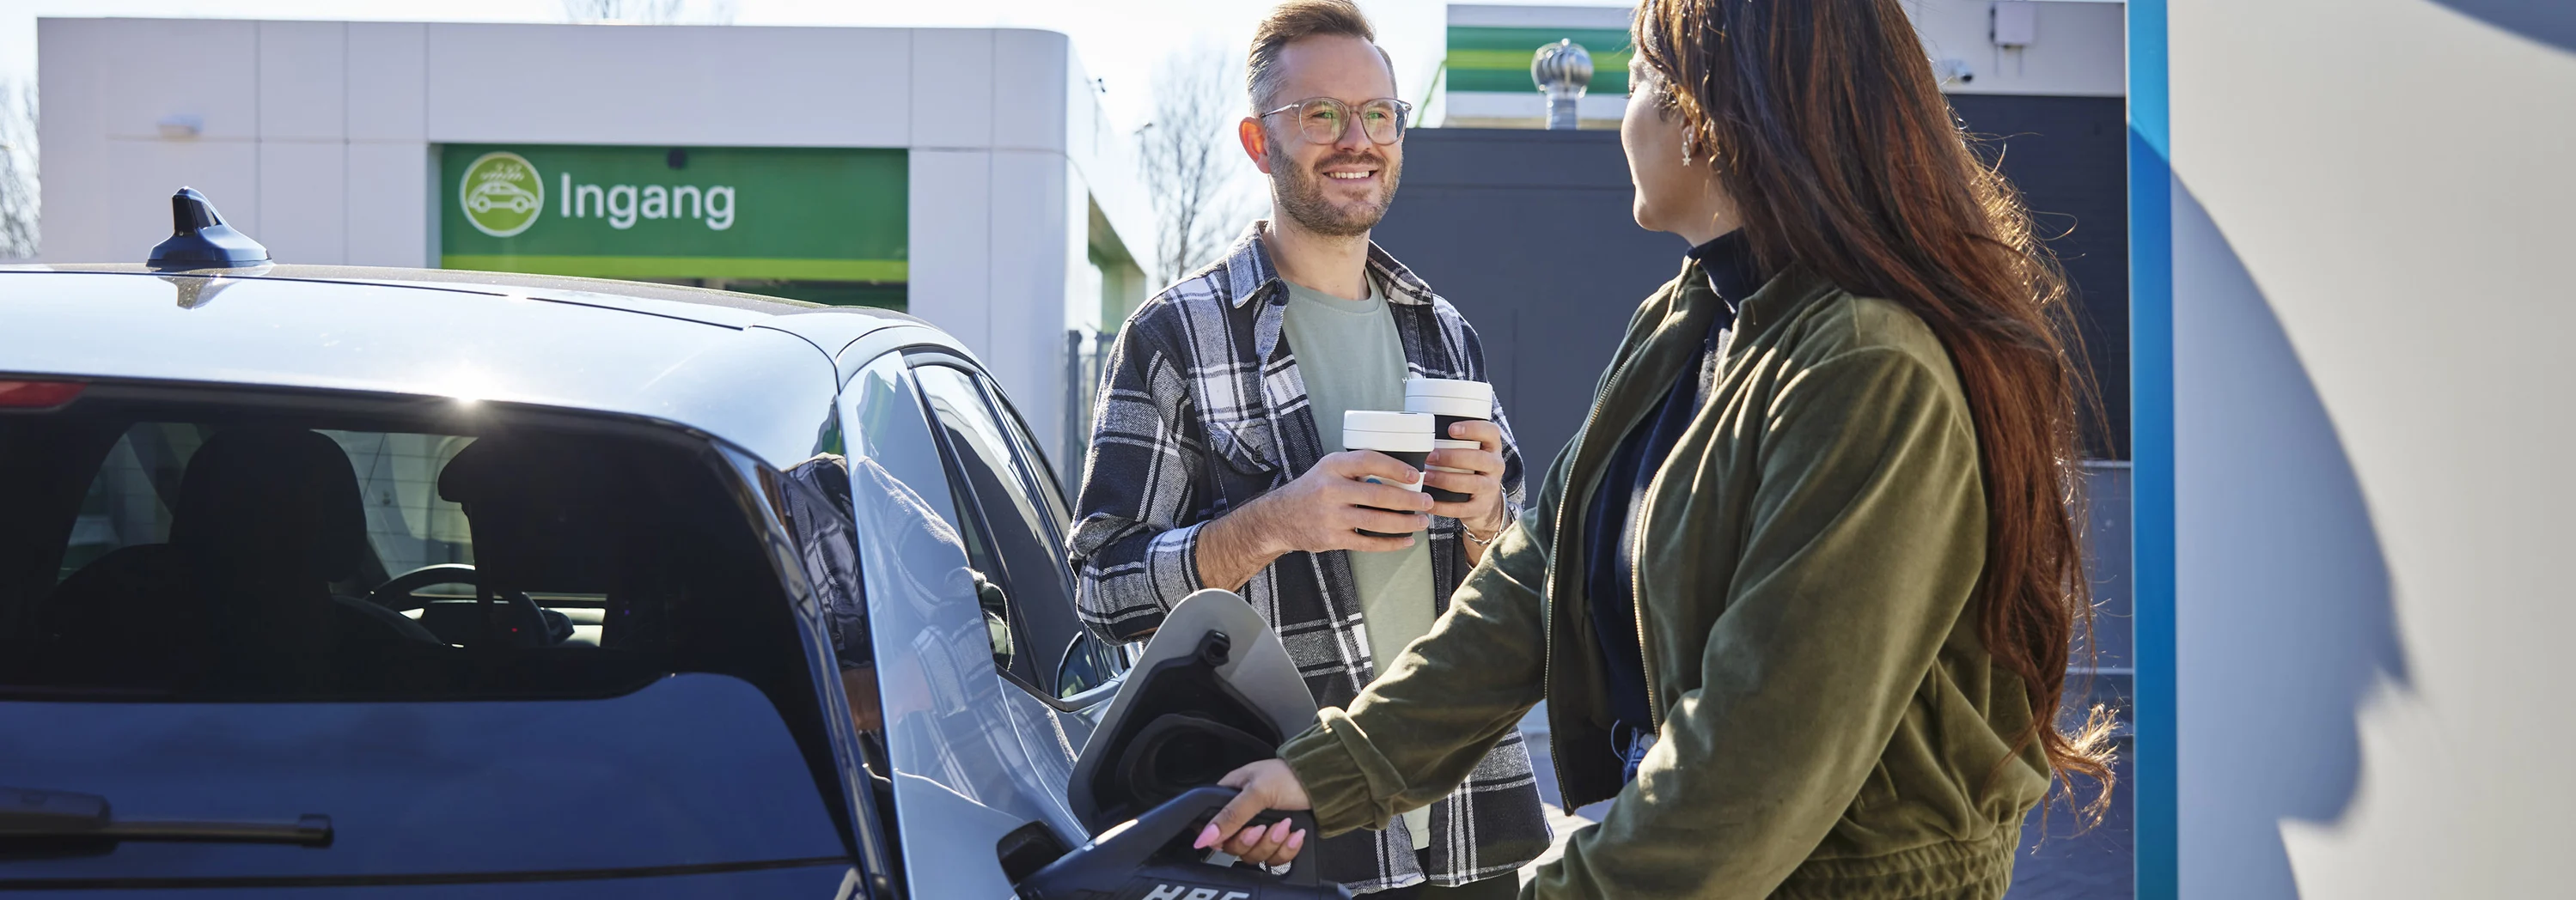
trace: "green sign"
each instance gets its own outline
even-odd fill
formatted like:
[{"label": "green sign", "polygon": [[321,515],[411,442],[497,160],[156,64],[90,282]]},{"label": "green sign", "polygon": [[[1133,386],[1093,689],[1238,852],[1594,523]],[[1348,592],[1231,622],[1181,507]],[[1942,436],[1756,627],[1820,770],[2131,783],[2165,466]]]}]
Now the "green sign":
[{"label": "green sign", "polygon": [[901,149],[693,148],[527,145],[513,146],[447,145],[442,150],[441,266],[452,268],[620,278],[673,278],[902,282],[907,279],[907,153]]},{"label": "green sign", "polygon": [[482,155],[469,164],[460,180],[458,203],[469,223],[486,235],[505,238],[519,234],[533,224],[542,208],[544,197],[542,183],[527,160],[515,153],[498,151]]},{"label": "green sign", "polygon": [[1627,67],[1631,58],[1630,35],[1623,29],[1605,29],[1453,26],[1447,29],[1446,84],[1449,91],[1464,91],[1536,94],[1538,89],[1530,73],[1534,53],[1541,47],[1567,38],[1584,47],[1593,61],[1594,73],[1587,90],[1591,95],[1624,95],[1628,89]]}]

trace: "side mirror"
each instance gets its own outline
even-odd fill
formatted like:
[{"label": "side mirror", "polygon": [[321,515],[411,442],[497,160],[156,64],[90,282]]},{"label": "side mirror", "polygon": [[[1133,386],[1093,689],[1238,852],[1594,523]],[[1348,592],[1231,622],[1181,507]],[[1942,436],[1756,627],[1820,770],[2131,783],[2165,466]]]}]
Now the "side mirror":
[{"label": "side mirror", "polygon": [[991,582],[979,571],[970,568],[966,570],[972,579],[979,604],[983,612],[994,662],[998,668],[1009,670],[1015,655],[1015,643],[1009,623],[1009,599],[1003,588]]},{"label": "side mirror", "polygon": [[1087,633],[1077,633],[1070,642],[1060,660],[1054,684],[1058,699],[1068,699],[1109,684],[1127,670],[1126,658],[1119,650],[1105,645]]}]

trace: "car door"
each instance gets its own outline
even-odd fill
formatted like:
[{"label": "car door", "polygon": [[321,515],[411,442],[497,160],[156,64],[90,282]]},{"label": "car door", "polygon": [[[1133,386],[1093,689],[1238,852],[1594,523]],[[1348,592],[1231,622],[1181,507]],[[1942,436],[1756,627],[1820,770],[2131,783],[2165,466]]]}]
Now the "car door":
[{"label": "car door", "polygon": [[1112,658],[1081,625],[1075,610],[1072,575],[1065,561],[1064,542],[1069,515],[1063,495],[1028,431],[987,377],[951,355],[918,353],[913,357],[916,379],[947,456],[953,489],[960,498],[969,553],[986,582],[983,592],[988,612],[1006,622],[1008,647],[996,644],[996,659],[1003,672],[1027,692],[1046,700],[1071,701],[1106,684],[1116,673]]},{"label": "car door", "polygon": [[1062,802],[1061,779],[1049,782],[1044,773],[1063,764],[1057,740],[1032,741],[1011,698],[1028,694],[996,669],[994,634],[981,610],[977,582],[994,563],[974,557],[967,543],[987,541],[973,516],[973,495],[952,487],[943,440],[936,433],[911,369],[899,353],[882,353],[848,366],[839,406],[879,698],[905,897],[1006,897],[1010,889],[994,853],[1003,837],[1039,821],[1064,840],[1080,841],[1083,828]]}]

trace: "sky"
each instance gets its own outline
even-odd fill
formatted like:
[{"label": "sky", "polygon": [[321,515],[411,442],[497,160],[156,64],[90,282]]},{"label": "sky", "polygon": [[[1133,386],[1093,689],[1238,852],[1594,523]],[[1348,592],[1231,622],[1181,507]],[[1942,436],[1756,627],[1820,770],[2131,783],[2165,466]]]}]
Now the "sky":
[{"label": "sky", "polygon": [[[1131,129],[1146,118],[1154,65],[1175,49],[1209,41],[1236,53],[1248,41],[1252,25],[1273,0],[946,0],[730,0],[735,25],[943,26],[1040,28],[1069,34],[1086,69],[1104,85],[1103,103],[1114,120]],[[36,18],[117,16],[356,20],[564,22],[563,0],[0,0],[0,79],[21,82],[35,78]],[[1445,40],[1445,0],[1358,0],[1380,32],[1380,41],[1397,63],[1402,95],[1419,98],[1437,65]],[[1630,5],[1619,0],[1475,0],[1493,5]],[[687,15],[703,15],[722,0],[690,0]]]}]

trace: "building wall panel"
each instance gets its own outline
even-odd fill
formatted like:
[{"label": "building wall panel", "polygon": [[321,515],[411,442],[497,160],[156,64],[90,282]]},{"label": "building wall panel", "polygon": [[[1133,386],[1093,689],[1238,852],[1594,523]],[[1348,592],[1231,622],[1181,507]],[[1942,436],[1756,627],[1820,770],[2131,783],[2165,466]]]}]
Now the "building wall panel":
[{"label": "building wall panel", "polygon": [[346,138],[348,64],[346,24],[338,22],[258,22],[258,92],[259,136],[264,140],[336,141]]},{"label": "building wall panel", "polygon": [[1087,211],[1066,208],[1071,169],[1063,156],[1050,153],[995,151],[991,156],[991,195],[994,201],[990,222],[990,327],[985,344],[974,347],[1041,438],[1061,430],[1064,336],[1070,290],[1068,253],[1079,233],[1071,223],[1087,220]]},{"label": "building wall panel", "polygon": [[910,118],[913,146],[924,148],[984,148],[992,146],[994,130],[995,88],[994,35],[980,30],[918,29],[910,32],[911,61]]},{"label": "building wall panel", "polygon": [[993,211],[992,154],[988,151],[914,149],[909,158],[908,216],[912,273],[907,295],[909,313],[949,332],[980,353],[990,351],[992,326]]},{"label": "building wall panel", "polygon": [[347,145],[347,259],[350,264],[412,267],[435,266],[432,220],[436,210],[432,198],[439,196],[431,147],[418,142],[366,141]]},{"label": "building wall panel", "polygon": [[43,153],[42,166],[39,258],[46,261],[104,259],[109,225],[104,186],[114,178],[106,153],[106,111],[100,98],[97,43],[104,39],[103,29],[85,20],[43,19],[38,22],[39,41],[38,82],[42,112],[37,136]]},{"label": "building wall panel", "polygon": [[259,137],[258,22],[213,20],[138,19],[118,21],[107,27],[110,38],[93,44],[95,70],[101,79],[98,100],[106,116],[106,135],[112,138],[160,140],[158,124],[167,115],[195,116],[202,122],[201,141],[249,141]]},{"label": "building wall panel", "polygon": [[427,118],[430,139],[442,142],[510,142],[688,144],[747,146],[905,146],[908,42],[902,30],[741,28],[725,26],[658,26],[643,28],[461,24],[429,25]]},{"label": "building wall panel", "polygon": [[263,141],[259,146],[258,206],[262,227],[253,233],[276,261],[304,264],[341,264],[347,261],[348,232],[346,214],[349,209],[345,160],[347,144],[337,141]]},{"label": "building wall panel", "polygon": [[1069,39],[1062,33],[1015,29],[993,31],[994,46],[993,146],[999,149],[1051,151],[1060,154],[1067,152],[1068,133],[1066,91],[1071,72]]},{"label": "building wall panel", "polygon": [[426,138],[427,50],[428,25],[420,23],[347,22],[347,136],[354,141],[422,141]]},{"label": "building wall panel", "polygon": [[[2576,428],[2560,411],[2576,373],[2563,336],[2576,329],[2563,263],[2576,181],[2565,154],[2576,138],[2576,6],[2449,0],[2176,0],[2139,6],[2168,37],[2152,47],[2169,69],[2170,146],[2172,222],[2171,247],[2175,721],[2176,880],[2182,897],[2523,897],[2565,893],[2558,837],[2576,776],[2561,759],[2576,730],[2556,709],[2565,637],[2576,625],[2562,561],[2576,474],[2564,461]],[[2156,499],[2140,491],[2141,522]]]}]

